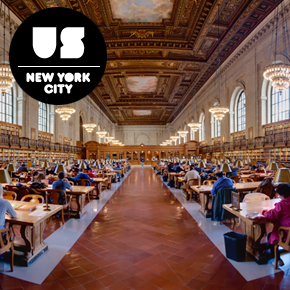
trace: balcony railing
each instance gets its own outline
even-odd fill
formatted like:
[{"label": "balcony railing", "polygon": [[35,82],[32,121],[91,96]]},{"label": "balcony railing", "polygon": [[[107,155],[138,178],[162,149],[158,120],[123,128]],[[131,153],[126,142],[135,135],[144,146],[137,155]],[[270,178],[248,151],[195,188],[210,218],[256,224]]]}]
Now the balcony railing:
[{"label": "balcony railing", "polygon": [[69,145],[65,145],[58,143],[53,143],[48,141],[38,140],[29,139],[24,137],[20,137],[12,135],[0,135],[0,147],[3,146],[8,147],[19,148],[26,149],[24,148],[43,150],[62,151],[74,153],[80,153],[82,152],[82,148],[74,146]]},{"label": "balcony railing", "polygon": [[238,141],[224,143],[219,145],[205,146],[201,147],[201,152],[203,153],[207,153],[219,151],[225,151],[241,149],[250,149],[266,147],[273,146],[275,147],[284,146],[290,145],[290,133],[286,132],[288,133],[281,133],[265,136],[255,137],[257,138],[251,139],[245,139]]}]

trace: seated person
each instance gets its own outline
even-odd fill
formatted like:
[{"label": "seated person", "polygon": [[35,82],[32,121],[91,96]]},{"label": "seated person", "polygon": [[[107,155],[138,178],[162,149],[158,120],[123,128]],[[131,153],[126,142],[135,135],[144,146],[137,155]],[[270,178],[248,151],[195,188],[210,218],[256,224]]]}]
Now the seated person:
[{"label": "seated person", "polygon": [[17,173],[28,172],[27,168],[25,163],[22,163],[22,164],[18,169]]},{"label": "seated person", "polygon": [[[80,170],[80,172],[76,177],[72,178],[78,185],[78,180],[81,179],[87,179],[91,181],[89,182],[93,182],[93,179],[92,179],[86,174],[82,172],[84,170]],[[89,185],[87,182],[87,186]]]},{"label": "seated person", "polygon": [[219,190],[223,188],[233,188],[233,181],[229,178],[224,176],[224,173],[221,171],[219,171],[215,173],[217,180],[213,185],[213,187],[211,191],[211,194],[214,196],[218,191]]},{"label": "seated person", "polygon": [[[281,201],[275,204],[275,208],[270,210],[263,210],[262,213],[266,218],[274,224],[274,226],[272,232],[268,235],[268,239],[270,244],[273,245],[277,244],[279,241],[279,235],[278,230],[280,226],[286,227],[290,227],[290,186],[287,184],[281,184],[277,187],[277,191],[281,199]],[[280,259],[280,255],[278,251],[278,266],[283,266],[284,262]]]},{"label": "seated person", "polygon": [[179,171],[183,171],[183,170],[180,166],[178,162],[177,162],[175,166],[173,167],[173,171],[177,173],[181,172]]},{"label": "seated person", "polygon": [[55,172],[55,168],[54,167],[51,167],[47,168],[45,172],[46,172],[46,175],[55,175],[54,170]]},{"label": "seated person", "polygon": [[238,172],[236,170],[232,170],[232,172],[225,173],[227,174],[225,175],[229,178],[233,176],[238,176]]},{"label": "seated person", "polygon": [[170,172],[174,171],[173,170],[173,166],[172,162],[169,162],[167,167],[167,171]]},{"label": "seated person", "polygon": [[38,171],[34,171],[32,177],[31,182],[42,182],[42,180],[46,179],[46,175],[43,173],[39,173]]},{"label": "seated person", "polygon": [[251,166],[251,171],[253,171],[257,169],[258,167],[259,169],[259,166],[257,162],[256,164]]},{"label": "seated person", "polygon": [[[54,181],[52,185],[52,188],[55,189],[59,189],[65,191],[66,191],[66,189],[72,190],[72,187],[65,177],[65,176],[64,172],[59,172],[58,175],[59,180]],[[63,194],[61,192],[58,201],[59,204],[65,204],[65,198]]]},{"label": "seated person", "polygon": [[[192,179],[200,179],[200,175],[199,174],[195,169],[195,167],[191,165],[188,172],[185,174],[184,179],[187,182]],[[183,189],[185,192],[186,186],[186,185],[182,186],[181,189]]]},{"label": "seated person", "polygon": [[92,178],[96,178],[97,177],[93,172],[92,170],[89,170],[87,174],[88,176]]},{"label": "seated person", "polygon": [[257,170],[256,168],[256,173],[266,173],[266,171],[263,165],[261,164]]}]

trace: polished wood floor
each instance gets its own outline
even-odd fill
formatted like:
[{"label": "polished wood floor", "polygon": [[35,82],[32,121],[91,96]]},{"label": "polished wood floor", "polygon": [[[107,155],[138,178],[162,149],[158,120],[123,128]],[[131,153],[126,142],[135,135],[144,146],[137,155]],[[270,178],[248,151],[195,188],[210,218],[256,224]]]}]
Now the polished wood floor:
[{"label": "polished wood floor", "polygon": [[[122,290],[130,289],[143,290],[163,289],[168,290],[188,290],[192,289],[215,290],[225,289],[236,290],[263,290],[290,289],[290,272],[283,272],[246,283],[244,279],[220,252],[201,230],[193,219],[154,173],[151,168],[146,167],[143,171],[139,168],[134,168],[128,177],[68,253],[50,274],[41,286],[19,280],[0,274],[0,289],[29,289],[33,290],[44,289],[82,289],[95,290],[99,289]],[[50,226],[51,231],[59,226],[56,222],[56,226]]]}]

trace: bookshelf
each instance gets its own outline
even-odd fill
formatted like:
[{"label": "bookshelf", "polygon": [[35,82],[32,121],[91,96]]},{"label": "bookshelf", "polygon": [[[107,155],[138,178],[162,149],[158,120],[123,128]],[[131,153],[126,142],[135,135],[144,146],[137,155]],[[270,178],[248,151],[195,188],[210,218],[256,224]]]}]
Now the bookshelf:
[{"label": "bookshelf", "polygon": [[45,132],[39,131],[38,132],[38,140],[46,141],[48,142],[52,142],[53,140],[53,134]]},{"label": "bookshelf", "polygon": [[0,134],[3,135],[9,135],[21,137],[22,130],[22,126],[17,125],[15,124],[3,122],[0,122]]}]

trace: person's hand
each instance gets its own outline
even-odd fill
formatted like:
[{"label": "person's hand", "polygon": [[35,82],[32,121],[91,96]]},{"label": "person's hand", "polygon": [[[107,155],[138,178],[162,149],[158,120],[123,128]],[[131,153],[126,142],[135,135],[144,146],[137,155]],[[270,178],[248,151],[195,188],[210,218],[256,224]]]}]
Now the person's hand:
[{"label": "person's hand", "polygon": [[67,182],[68,182],[67,178],[62,179]]}]

